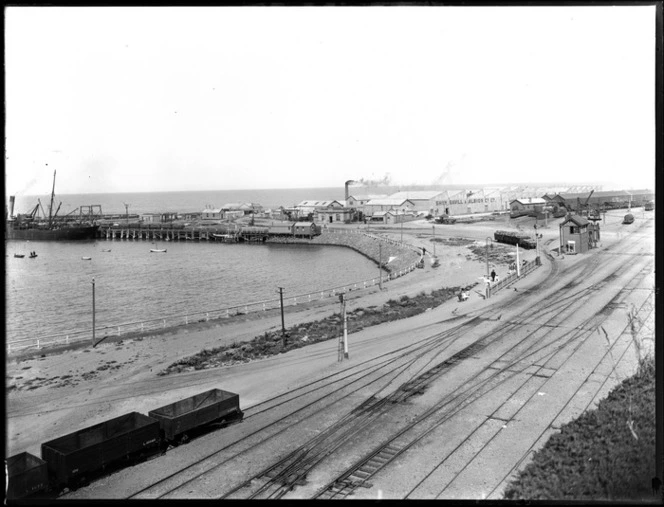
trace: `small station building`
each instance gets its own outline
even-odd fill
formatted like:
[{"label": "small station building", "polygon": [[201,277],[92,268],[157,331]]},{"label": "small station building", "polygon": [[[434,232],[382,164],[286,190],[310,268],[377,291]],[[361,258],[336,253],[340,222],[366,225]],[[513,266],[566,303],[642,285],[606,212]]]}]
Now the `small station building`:
[{"label": "small station building", "polygon": [[600,238],[600,230],[599,223],[592,223],[584,217],[570,214],[560,223],[560,249],[561,253],[575,254],[587,252],[591,248],[595,247]]}]

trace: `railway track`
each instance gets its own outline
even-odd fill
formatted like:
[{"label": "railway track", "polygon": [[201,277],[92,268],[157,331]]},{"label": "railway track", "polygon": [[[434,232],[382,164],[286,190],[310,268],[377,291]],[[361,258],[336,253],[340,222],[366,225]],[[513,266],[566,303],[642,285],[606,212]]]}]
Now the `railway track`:
[{"label": "railway track", "polygon": [[[311,472],[376,425],[392,410],[416,396],[424,395],[430,387],[467,360],[476,361],[478,354],[494,351],[493,359],[462,387],[449,393],[428,409],[416,415],[410,423],[370,450],[313,494],[313,498],[346,498],[361,488],[371,486],[370,480],[466,408],[525,375],[527,379],[516,387],[515,394],[535,378],[546,384],[607,320],[627,292],[641,290],[637,287],[626,288],[608,300],[597,314],[570,328],[565,323],[580,304],[609,289],[616,280],[632,268],[618,256],[594,256],[570,270],[575,279],[557,288],[557,298],[547,306],[540,305],[552,287],[543,285],[512,295],[509,301],[532,300],[532,305],[515,318],[500,320],[506,305],[494,305],[478,315],[438,323],[442,325],[455,324],[442,332],[433,333],[406,346],[328,375],[246,409],[245,422],[257,421],[254,429],[238,440],[213,451],[142,489],[133,492],[128,498],[173,498],[201,483],[223,475],[223,470],[276,439],[287,437],[293,426],[309,421],[348,405],[346,393],[359,392],[365,399],[334,417],[334,422],[292,449],[283,448],[281,456],[268,466],[251,474],[239,484],[223,486],[219,498],[283,498],[305,485]],[[579,288],[582,280],[594,274],[602,263],[615,262],[616,270],[588,287]],[[531,327],[533,331],[503,352],[499,344],[518,330]],[[465,335],[480,331],[487,322],[498,323],[491,333],[469,343],[464,342]],[[635,276],[635,281],[653,272],[653,261],[641,254],[645,266]],[[553,261],[548,280],[555,285],[560,263]],[[276,409],[282,410],[283,419],[269,420]],[[444,459],[433,469],[432,474],[444,464]],[[493,413],[505,408],[504,402]],[[467,442],[468,436],[456,448]],[[406,497],[416,493],[416,487]]]}]

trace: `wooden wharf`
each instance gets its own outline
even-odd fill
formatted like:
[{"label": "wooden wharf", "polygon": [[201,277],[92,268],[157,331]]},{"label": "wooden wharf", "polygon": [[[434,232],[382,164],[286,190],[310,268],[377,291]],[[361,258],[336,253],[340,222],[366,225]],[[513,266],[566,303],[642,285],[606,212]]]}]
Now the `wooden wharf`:
[{"label": "wooden wharf", "polygon": [[105,239],[109,240],[118,239],[145,240],[186,241],[214,241],[229,242],[233,243],[241,241],[240,231],[229,231],[225,228],[203,227],[177,228],[161,227],[103,226],[98,229],[98,239]]}]

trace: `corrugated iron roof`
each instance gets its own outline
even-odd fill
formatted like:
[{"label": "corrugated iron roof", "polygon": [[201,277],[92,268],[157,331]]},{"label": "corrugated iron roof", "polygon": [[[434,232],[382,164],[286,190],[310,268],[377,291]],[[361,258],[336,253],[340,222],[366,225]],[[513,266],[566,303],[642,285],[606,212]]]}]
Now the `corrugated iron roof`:
[{"label": "corrugated iron roof", "polygon": [[401,191],[390,195],[389,198],[394,199],[425,200],[429,200],[434,198],[444,193],[444,191]]},{"label": "corrugated iron roof", "polygon": [[366,205],[386,205],[399,206],[407,202],[414,203],[408,199],[403,199],[386,198],[382,199],[374,199],[369,201]]},{"label": "corrugated iron roof", "polygon": [[547,202],[544,198],[531,197],[527,198],[520,198],[512,200],[510,204],[514,202],[518,202],[522,204],[546,204]]}]

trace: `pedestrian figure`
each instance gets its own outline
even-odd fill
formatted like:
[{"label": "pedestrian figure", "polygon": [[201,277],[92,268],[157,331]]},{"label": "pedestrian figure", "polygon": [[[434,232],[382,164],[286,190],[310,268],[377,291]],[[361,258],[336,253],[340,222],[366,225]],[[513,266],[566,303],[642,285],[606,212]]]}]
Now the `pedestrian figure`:
[{"label": "pedestrian figure", "polygon": [[492,281],[495,281],[496,274],[494,269],[493,271],[492,269],[491,273],[491,277]]}]

